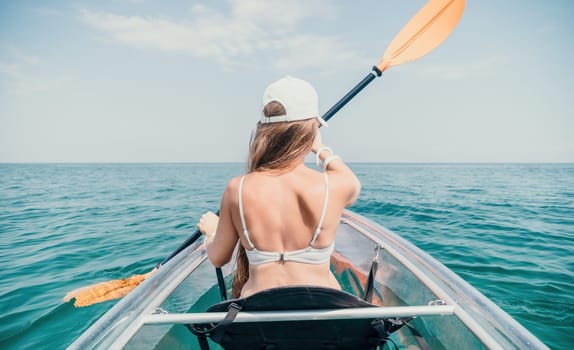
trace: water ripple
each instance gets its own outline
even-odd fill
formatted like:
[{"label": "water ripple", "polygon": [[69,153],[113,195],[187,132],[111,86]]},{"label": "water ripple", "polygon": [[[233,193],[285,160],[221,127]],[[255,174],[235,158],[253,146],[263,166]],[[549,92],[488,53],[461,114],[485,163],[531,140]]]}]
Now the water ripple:
[{"label": "water ripple", "polygon": [[[244,166],[237,164],[130,164],[0,165],[0,263],[4,267],[0,271],[0,348],[32,349],[37,348],[64,348],[115,302],[110,302],[80,309],[61,303],[61,298],[67,291],[90,284],[147,272],[171,252],[195,230],[197,218],[206,210],[217,210],[223,189],[230,178],[244,172]],[[574,342],[574,192],[574,165],[540,165],[352,164],[363,184],[361,197],[352,209],[395,231],[425,250],[476,287],[554,349],[569,349]]]}]

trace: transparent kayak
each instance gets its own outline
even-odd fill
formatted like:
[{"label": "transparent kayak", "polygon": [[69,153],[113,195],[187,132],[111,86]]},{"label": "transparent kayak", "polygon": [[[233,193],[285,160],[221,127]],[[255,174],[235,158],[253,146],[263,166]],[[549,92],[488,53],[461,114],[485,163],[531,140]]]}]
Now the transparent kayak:
[{"label": "transparent kayak", "polygon": [[[373,259],[378,259],[378,269],[374,276],[373,303],[382,306],[367,309],[343,309],[326,312],[322,310],[240,312],[234,322],[317,321],[332,318],[343,319],[377,317],[415,317],[409,323],[418,331],[431,349],[549,349],[542,342],[482,294],[450,270],[423,251],[391,231],[353,212],[345,211],[338,229],[335,252],[331,260],[331,269],[345,291],[362,298]],[[221,301],[215,270],[207,259],[201,238],[177,255],[121,300],[80,336],[68,349],[200,349],[196,336],[185,325],[221,321],[225,313],[205,313],[208,307]],[[391,335],[391,340],[402,349],[419,349],[421,344],[406,326]],[[233,267],[231,263],[222,269],[227,288],[231,286]],[[209,341],[210,349],[222,349],[216,344]]]}]

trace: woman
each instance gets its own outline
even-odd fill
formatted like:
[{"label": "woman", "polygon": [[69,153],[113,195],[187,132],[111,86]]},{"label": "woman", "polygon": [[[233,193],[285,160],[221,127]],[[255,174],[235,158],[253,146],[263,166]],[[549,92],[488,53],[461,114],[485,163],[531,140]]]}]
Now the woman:
[{"label": "woman", "polygon": [[[214,266],[219,267],[229,262],[238,240],[240,244],[237,267],[233,289],[233,297],[245,297],[265,289],[288,285],[312,285],[341,289],[330,270],[330,256],[334,248],[335,234],[343,209],[354,203],[360,193],[360,182],[350,168],[329,148],[322,144],[319,126],[327,124],[319,117],[317,92],[305,81],[290,77],[285,77],[268,86],[263,97],[263,116],[257,127],[250,148],[247,174],[233,179],[228,183],[222,198],[219,218],[210,212],[203,215],[197,227],[206,235],[207,254]],[[310,152],[315,153],[318,164],[324,168],[323,174],[304,165],[305,156]]]}]

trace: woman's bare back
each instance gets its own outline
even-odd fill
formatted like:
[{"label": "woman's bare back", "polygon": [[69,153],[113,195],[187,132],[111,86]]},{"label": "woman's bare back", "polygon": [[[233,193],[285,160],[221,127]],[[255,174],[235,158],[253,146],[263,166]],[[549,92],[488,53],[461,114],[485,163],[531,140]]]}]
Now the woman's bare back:
[{"label": "woman's bare back", "polygon": [[[325,200],[325,181],[322,174],[302,165],[290,171],[279,174],[270,174],[263,172],[254,172],[246,176],[243,187],[242,196],[245,220],[251,241],[257,250],[280,253],[303,249],[309,246],[320,219]],[[329,263],[317,264],[309,264],[297,262],[274,262],[249,266],[250,276],[240,295],[245,296],[264,289],[280,286],[301,284],[340,288],[329,269]],[[342,207],[329,201],[321,232],[314,245],[315,248],[323,248],[332,244]],[[245,248],[251,249],[244,234],[238,204],[234,206],[233,215],[234,225]]]}]

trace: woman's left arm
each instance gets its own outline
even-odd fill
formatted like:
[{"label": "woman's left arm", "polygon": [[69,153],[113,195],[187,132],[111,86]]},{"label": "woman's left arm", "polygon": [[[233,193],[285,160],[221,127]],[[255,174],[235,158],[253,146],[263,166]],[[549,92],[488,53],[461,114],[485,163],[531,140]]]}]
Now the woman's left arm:
[{"label": "woman's left arm", "polygon": [[205,213],[201,218],[198,227],[202,233],[206,234],[206,240],[207,254],[209,259],[215,267],[221,267],[230,261],[239,238],[238,234],[233,223],[231,215],[231,205],[230,186],[227,186],[222,198],[219,217],[215,214],[211,212]]}]

